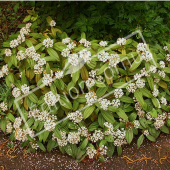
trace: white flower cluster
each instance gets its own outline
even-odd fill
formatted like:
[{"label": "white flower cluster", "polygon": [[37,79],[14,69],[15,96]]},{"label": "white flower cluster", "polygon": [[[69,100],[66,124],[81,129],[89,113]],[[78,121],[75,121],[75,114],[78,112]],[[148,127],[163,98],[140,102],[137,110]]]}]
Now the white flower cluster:
[{"label": "white flower cluster", "polygon": [[95,131],[91,137],[90,138],[91,141],[93,142],[97,142],[98,140],[102,140],[104,136],[103,132],[100,130],[95,130]]},{"label": "white flower cluster", "polygon": [[134,120],[133,122],[134,124],[134,126],[137,130],[139,128],[140,124],[138,120]]},{"label": "white flower cluster", "polygon": [[78,123],[82,121],[83,117],[82,113],[80,111],[76,111],[76,112],[69,113],[67,117],[75,123]]},{"label": "white flower cluster", "polygon": [[94,148],[90,147],[88,147],[86,148],[87,154],[91,160],[92,158],[93,160],[94,156],[98,153],[97,152]]},{"label": "white flower cluster", "polygon": [[159,93],[159,91],[156,87],[156,85],[154,85],[154,89],[152,93],[154,97],[157,97]]},{"label": "white flower cluster", "polygon": [[26,54],[22,51],[18,51],[17,56],[16,54],[16,58],[20,61],[26,58]]},{"label": "white flower cluster", "polygon": [[81,136],[88,137],[89,136],[88,131],[88,130],[84,125],[82,128],[81,126],[78,130],[78,132]]},{"label": "white flower cluster", "polygon": [[79,57],[83,59],[85,63],[90,63],[91,59],[91,52],[86,49],[84,49],[79,52]]},{"label": "white flower cluster", "polygon": [[63,71],[59,71],[55,72],[55,77],[56,79],[60,79],[64,77],[64,75]]},{"label": "white flower cluster", "polygon": [[162,70],[163,71],[158,70],[158,73],[160,77],[165,78],[166,75],[164,71]]},{"label": "white flower cluster", "polygon": [[2,66],[2,67],[0,71],[0,77],[1,79],[4,75],[8,75],[9,71],[7,63],[6,65]]},{"label": "white flower cluster", "polygon": [[68,38],[62,39],[62,43],[67,44],[68,44],[72,41],[71,40],[68,36]]},{"label": "white flower cluster", "polygon": [[16,98],[20,96],[21,94],[21,90],[19,88],[15,87],[12,91],[12,95]]},{"label": "white flower cluster", "polygon": [[128,92],[134,93],[136,91],[137,87],[135,83],[132,83],[128,84],[129,85],[125,88],[129,91]]},{"label": "white flower cluster", "polygon": [[170,61],[170,54],[167,54],[166,57],[166,59],[169,63]]},{"label": "white flower cluster", "polygon": [[22,120],[21,117],[17,117],[16,119],[15,117],[15,121],[13,125],[14,129],[18,129],[21,125]]},{"label": "white flower cluster", "polygon": [[149,134],[149,131],[148,130],[144,130],[143,134],[146,136],[150,135]]},{"label": "white flower cluster", "polygon": [[71,53],[69,49],[68,48],[64,48],[66,49],[63,49],[61,55],[64,57],[68,57],[70,54]]},{"label": "white flower cluster", "polygon": [[12,51],[9,49],[5,49],[5,56],[7,56],[7,57],[12,55]]},{"label": "white flower cluster", "polygon": [[29,92],[29,86],[28,86],[25,84],[21,86],[21,90],[23,94],[28,94]]},{"label": "white flower cluster", "polygon": [[141,58],[142,59],[146,61],[149,61],[153,59],[152,54],[153,53],[150,53],[147,49],[147,45],[143,43],[139,43],[137,46],[137,51],[139,54]]},{"label": "white flower cluster", "polygon": [[161,98],[161,104],[166,105],[167,105],[167,101],[166,98],[162,97]]},{"label": "white flower cluster", "polygon": [[28,115],[29,119],[30,117],[34,117],[37,121],[38,120],[42,122],[43,120],[45,130],[49,131],[53,131],[56,125],[56,121],[57,119],[56,115],[53,115],[46,111],[42,111],[41,113],[41,111],[37,109],[33,109],[32,111],[29,111]]},{"label": "white flower cluster", "polygon": [[69,143],[74,144],[78,144],[80,141],[80,134],[77,132],[69,132],[68,137],[68,139],[67,139]]},{"label": "white flower cluster", "polygon": [[168,46],[164,46],[163,50],[164,49],[166,51],[168,51]]},{"label": "white flower cluster", "polygon": [[100,107],[104,110],[108,110],[108,106],[112,104],[111,103],[109,100],[100,98],[99,100],[98,98],[98,101],[100,105]]},{"label": "white flower cluster", "polygon": [[67,143],[67,139],[66,132],[64,131],[60,131],[60,133],[62,137],[62,139],[57,138],[55,135],[56,134],[53,134],[52,139],[53,140],[57,139],[57,142],[59,146],[66,146],[68,142]]},{"label": "white flower cluster", "polygon": [[113,99],[111,105],[117,108],[120,106],[120,100],[118,99]]},{"label": "white flower cluster", "polygon": [[120,61],[120,56],[117,54],[111,54],[109,57],[109,67],[116,67],[117,65]]},{"label": "white flower cluster", "polygon": [[102,53],[101,51],[98,55],[98,57],[99,61],[106,62],[109,58],[109,53],[108,53],[104,51]]},{"label": "white flower cluster", "polygon": [[45,39],[44,39],[42,44],[47,48],[52,47],[53,47],[53,40],[49,39],[51,38],[47,38]]},{"label": "white flower cluster", "polygon": [[77,66],[79,62],[78,61],[78,54],[74,53],[75,54],[70,54],[68,57],[68,61],[71,65],[76,66]]},{"label": "white flower cluster", "polygon": [[56,22],[53,20],[50,21],[50,26],[53,27],[56,25]]},{"label": "white flower cluster", "polygon": [[91,43],[85,39],[81,39],[79,42],[79,43],[84,45],[84,47],[88,47],[87,48],[91,46]]},{"label": "white flower cluster", "polygon": [[114,138],[114,144],[115,146],[119,146],[119,147],[125,144],[127,144],[125,132],[124,128],[122,128],[120,129],[122,130],[118,129],[116,131],[115,130],[113,134]]},{"label": "white flower cluster", "polygon": [[8,103],[2,102],[0,104],[0,109],[4,112],[8,110],[7,104]]},{"label": "white flower cluster", "polygon": [[75,46],[76,48],[76,43],[72,42],[68,44],[67,47],[69,50],[74,49]]},{"label": "white flower cluster", "polygon": [[87,78],[89,79],[84,82],[86,82],[86,86],[89,88],[93,87],[95,84],[95,80],[92,78]]},{"label": "white flower cluster", "polygon": [[100,147],[99,146],[99,150],[98,150],[100,154],[101,156],[102,154],[102,156],[107,154],[108,147],[103,145]]},{"label": "white flower cluster", "polygon": [[99,44],[100,45],[103,47],[107,46],[107,42],[105,41],[100,41]]},{"label": "white flower cluster", "polygon": [[97,97],[94,91],[90,91],[85,95],[86,101],[87,99],[87,104],[90,105],[91,105],[95,102],[97,101]]},{"label": "white flower cluster", "polygon": [[22,141],[23,142],[27,140],[28,140],[27,137],[27,135],[30,135],[32,138],[34,135],[34,131],[29,129],[25,129],[27,130],[23,129],[19,128],[20,129],[16,129],[15,134],[15,135],[16,140]]},{"label": "white flower cluster", "polygon": [[122,45],[122,46],[126,44],[126,39],[124,38],[118,38],[117,40],[117,44]]},{"label": "white flower cluster", "polygon": [[144,117],[145,112],[142,110],[142,107],[140,103],[138,101],[135,105],[135,109],[138,111],[137,114],[139,117]]},{"label": "white flower cluster", "polygon": [[46,102],[48,106],[53,106],[58,102],[60,98],[59,94],[54,95],[51,90],[50,92],[46,93],[44,98],[45,102],[45,104]]},{"label": "white flower cluster", "polygon": [[20,30],[20,34],[18,35],[17,39],[15,39],[11,41],[10,42],[10,48],[14,48],[21,44],[21,43],[25,41],[25,35],[29,35],[31,25],[33,25],[31,23],[27,23],[26,26],[21,28]]},{"label": "white flower cluster", "polygon": [[31,142],[30,143],[31,147],[36,150],[39,148],[38,144]]},{"label": "white flower cluster", "polygon": [[51,74],[45,74],[47,73],[43,74],[42,83],[46,86],[51,86],[52,82],[53,82],[53,78],[52,78]]},{"label": "white flower cluster", "polygon": [[159,64],[161,68],[165,68],[165,62],[164,61],[160,61]]},{"label": "white flower cluster", "polygon": [[138,79],[136,82],[136,86],[139,88],[141,88],[145,87],[145,80],[143,79]]},{"label": "white flower cluster", "polygon": [[6,124],[6,132],[8,133],[12,133],[12,131],[13,127],[11,122],[8,122],[7,126]]},{"label": "white flower cluster", "polygon": [[115,88],[114,93],[115,98],[121,98],[124,94],[123,90],[121,89],[116,89]]}]

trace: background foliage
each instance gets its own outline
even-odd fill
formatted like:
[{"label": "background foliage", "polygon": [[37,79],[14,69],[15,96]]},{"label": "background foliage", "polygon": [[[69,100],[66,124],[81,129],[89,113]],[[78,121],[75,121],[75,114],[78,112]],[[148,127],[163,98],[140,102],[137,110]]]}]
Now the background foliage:
[{"label": "background foliage", "polygon": [[[45,31],[46,27],[46,17],[51,16],[57,23],[58,28],[65,32],[74,39],[76,38],[79,39],[80,32],[85,32],[88,39],[100,39],[111,40],[115,42],[117,37],[123,37],[136,30],[141,29],[144,36],[147,42],[151,44],[160,43],[164,45],[168,39],[169,35],[170,25],[169,21],[170,15],[169,11],[170,9],[170,2],[97,2],[99,3],[93,2],[15,2],[11,2],[13,5],[13,11],[11,8],[11,3],[9,7],[3,8],[3,4],[0,10],[5,9],[6,13],[10,11],[11,16],[5,17],[5,15],[7,14],[3,13],[4,21],[5,19],[9,22],[18,17],[18,9],[21,15],[22,14],[21,18],[25,17],[26,15],[23,9],[30,9],[34,8],[36,14],[32,14],[33,18],[32,19],[33,21],[37,20],[38,23],[41,23],[42,27],[37,29],[40,31]],[[16,28],[14,23],[12,28]],[[7,30],[4,31],[6,34]]]}]

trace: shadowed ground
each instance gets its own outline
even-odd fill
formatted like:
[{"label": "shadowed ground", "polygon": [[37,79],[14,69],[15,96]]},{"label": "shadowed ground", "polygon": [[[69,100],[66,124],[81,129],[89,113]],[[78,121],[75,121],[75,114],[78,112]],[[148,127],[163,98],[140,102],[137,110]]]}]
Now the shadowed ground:
[{"label": "shadowed ground", "polygon": [[[24,156],[24,149],[20,147],[19,143],[15,142],[16,148],[13,153],[9,153],[9,155],[17,157],[11,158],[7,156],[7,152],[9,148],[5,142],[8,139],[1,131],[0,136],[1,136],[0,141],[0,165],[1,169],[10,170],[46,170],[75,169],[80,169],[84,170],[88,169],[93,170],[103,169],[122,170],[126,170],[130,169],[137,170],[170,170],[170,157],[168,158],[166,157],[170,151],[170,135],[163,134],[158,138],[156,143],[151,142],[147,140],[145,140],[142,146],[138,150],[137,148],[136,141],[132,142],[132,144],[124,147],[122,155],[118,157],[116,153],[114,154],[112,158],[106,158],[106,163],[102,163],[97,160],[91,161],[93,160],[87,160],[84,162],[78,163],[73,159],[65,154],[64,156],[60,151],[55,149],[50,152],[45,153],[39,150],[35,153],[29,153]],[[148,160],[143,160],[140,158],[146,159],[146,156]],[[128,159],[130,163],[127,163]],[[133,163],[132,160],[136,160]]]}]

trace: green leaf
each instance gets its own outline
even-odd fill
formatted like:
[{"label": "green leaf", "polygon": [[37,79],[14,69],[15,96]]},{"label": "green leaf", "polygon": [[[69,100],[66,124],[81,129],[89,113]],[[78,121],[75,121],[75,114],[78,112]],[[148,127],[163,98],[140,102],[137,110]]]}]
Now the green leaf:
[{"label": "green leaf", "polygon": [[57,127],[56,127],[54,131],[55,136],[61,140],[62,140],[62,137],[60,132]]},{"label": "green leaf", "polygon": [[31,19],[31,15],[29,15],[25,17],[23,21],[23,22],[27,22]]},{"label": "green leaf", "polygon": [[126,88],[128,84],[125,82],[117,82],[119,83],[114,83],[113,86],[115,88]]},{"label": "green leaf", "polygon": [[119,97],[120,101],[127,103],[134,103],[133,99],[130,97],[126,96],[122,96],[120,99]]},{"label": "green leaf", "polygon": [[60,60],[59,56],[57,52],[51,48],[47,48],[47,51],[48,53],[51,57],[52,58],[56,60],[56,61],[60,61]]},{"label": "green leaf", "polygon": [[105,63],[98,71],[97,69],[96,75],[98,75],[102,74],[105,70],[107,68],[108,68],[109,63]]},{"label": "green leaf", "polygon": [[159,106],[159,104],[157,98],[153,97],[155,98],[151,98],[152,101],[155,107],[158,108]]},{"label": "green leaf", "polygon": [[169,134],[169,129],[165,126],[161,126],[160,129],[162,132]]},{"label": "green leaf", "polygon": [[116,112],[119,117],[126,121],[128,121],[128,117],[125,112],[121,109],[119,108]]},{"label": "green leaf", "polygon": [[119,157],[122,153],[122,147],[117,146],[117,151]]},{"label": "green leaf", "polygon": [[154,90],[154,82],[152,77],[147,77],[147,80],[151,90]]},{"label": "green leaf", "polygon": [[143,108],[145,105],[145,103],[142,96],[142,92],[140,90],[136,90],[134,93],[134,97],[135,96],[137,100],[142,106]]},{"label": "green leaf", "polygon": [[51,24],[49,23],[53,20],[52,19],[49,15],[46,19],[49,24]]},{"label": "green leaf", "polygon": [[8,113],[7,116],[10,121],[14,122],[15,121],[15,117],[10,113]]},{"label": "green leaf", "polygon": [[68,109],[72,109],[72,105],[70,101],[66,96],[62,95],[60,95],[60,97],[59,101],[61,105],[62,106]]},{"label": "green leaf", "polygon": [[80,144],[79,148],[83,150],[84,149],[85,149],[88,143],[88,138],[85,138],[81,144]]},{"label": "green leaf", "polygon": [[37,141],[37,144],[42,151],[46,152],[46,148],[44,146],[41,142]]},{"label": "green leaf", "polygon": [[32,93],[28,95],[28,97],[32,102],[37,103],[38,101],[38,100],[37,96],[33,93]]},{"label": "green leaf", "polygon": [[26,39],[25,42],[28,47],[32,47],[33,45],[31,41],[32,40]]},{"label": "green leaf", "polygon": [[134,70],[140,65],[142,61],[141,57],[138,56],[134,62],[132,64],[129,70],[129,71],[133,71]]},{"label": "green leaf", "polygon": [[80,69],[81,77],[85,82],[88,78],[88,72],[85,66],[84,66]]},{"label": "green leaf", "polygon": [[48,142],[47,147],[47,151],[49,152],[54,148],[58,145],[57,144],[55,140],[54,142],[51,138]]},{"label": "green leaf", "polygon": [[108,88],[109,87],[103,87],[105,88],[101,87],[97,89],[96,92],[97,97],[99,98],[104,95]]},{"label": "green leaf", "polygon": [[153,136],[149,135],[146,136],[150,141],[155,142],[156,142],[156,140]]},{"label": "green leaf", "polygon": [[88,118],[93,112],[95,108],[95,106],[93,105],[88,107],[84,110],[84,111],[83,115],[84,119]]},{"label": "green leaf", "polygon": [[108,111],[106,111],[102,110],[101,113],[105,120],[110,123],[114,124],[115,122],[115,118],[114,120],[113,114]]},{"label": "green leaf", "polygon": [[150,111],[151,116],[155,118],[157,117],[157,111],[154,109],[151,110],[153,111]]},{"label": "green leaf", "polygon": [[141,135],[140,136],[137,141],[137,148],[139,148],[143,142],[144,140],[144,135],[143,134]]},{"label": "green leaf", "polygon": [[129,144],[132,142],[133,138],[133,130],[132,129],[128,130],[130,129],[126,129],[126,139]]}]

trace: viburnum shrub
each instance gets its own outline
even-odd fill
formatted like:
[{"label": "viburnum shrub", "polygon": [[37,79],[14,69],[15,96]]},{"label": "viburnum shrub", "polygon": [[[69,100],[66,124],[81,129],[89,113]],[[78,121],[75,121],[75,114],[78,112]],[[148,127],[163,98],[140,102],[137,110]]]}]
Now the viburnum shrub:
[{"label": "viburnum shrub", "polygon": [[3,43],[4,49],[1,49],[1,53],[4,57],[5,64],[0,68],[0,77],[10,89],[12,95],[6,100],[0,102],[1,114],[0,127],[6,134],[10,134],[10,140],[17,140],[21,141],[23,147],[29,146],[28,150],[32,152],[39,148],[44,151],[50,151],[54,148],[58,147],[63,154],[65,152],[80,161],[86,157],[90,159],[97,157],[103,162],[106,155],[111,157],[116,148],[119,156],[122,152],[123,146],[131,143],[135,135],[138,137],[137,144],[139,148],[145,137],[154,142],[161,132],[169,133],[170,119],[170,109],[169,104],[170,96],[169,85],[170,77],[169,79],[170,70],[169,66],[170,58],[170,47],[168,44],[162,50],[159,45],[149,49],[149,45],[143,43],[139,43],[131,39],[119,38],[115,44],[109,44],[109,42],[96,40],[88,41],[83,32],[79,42],[75,41],[68,37],[66,33],[62,33],[59,29],[55,28],[56,22],[49,17],[47,20],[52,28],[42,33],[38,33],[34,32],[36,26],[28,22],[16,35],[12,35],[10,40]]}]

